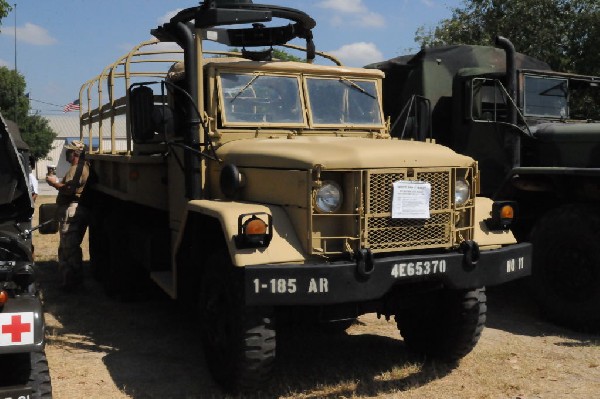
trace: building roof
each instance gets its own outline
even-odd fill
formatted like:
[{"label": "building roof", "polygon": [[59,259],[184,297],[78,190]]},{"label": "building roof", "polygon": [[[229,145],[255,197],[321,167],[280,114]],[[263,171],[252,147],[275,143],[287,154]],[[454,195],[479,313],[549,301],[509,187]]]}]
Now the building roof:
[{"label": "building roof", "polygon": [[[79,115],[47,115],[43,117],[48,120],[49,124],[53,131],[57,133],[57,139],[72,137],[80,137]],[[115,118],[115,127],[116,137],[122,138],[126,137],[126,121],[125,117],[121,116]],[[103,131],[103,138],[110,138],[110,119],[104,120]],[[98,137],[98,124],[94,124],[92,132],[95,137]],[[84,130],[84,136],[89,135],[89,131],[86,127]]]}]

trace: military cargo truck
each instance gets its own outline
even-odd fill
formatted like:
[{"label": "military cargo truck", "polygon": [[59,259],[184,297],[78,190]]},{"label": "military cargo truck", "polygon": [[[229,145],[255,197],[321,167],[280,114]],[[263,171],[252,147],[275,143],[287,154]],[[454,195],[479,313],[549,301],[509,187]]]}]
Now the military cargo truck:
[{"label": "military cargo truck", "polygon": [[33,229],[31,223],[34,207],[30,192],[28,180],[29,167],[28,158],[29,147],[21,140],[16,124],[7,122],[0,116],[0,398],[52,398],[52,391],[48,366],[44,350],[45,340],[45,326],[41,300],[36,278],[36,267],[34,263],[31,235]]},{"label": "military cargo truck", "polygon": [[371,66],[386,72],[383,88],[385,114],[392,116],[392,136],[422,140],[428,137],[478,161],[482,176],[481,183],[482,195],[518,201],[521,217],[512,227],[519,241],[531,240],[534,245],[534,269],[531,288],[544,313],[554,321],[578,328],[588,328],[600,325],[600,253],[597,245],[600,219],[600,124],[598,118],[600,77],[555,72],[544,62],[516,52],[509,39],[498,37],[496,47],[459,45],[424,49],[416,55],[403,56]]},{"label": "military cargo truck", "polygon": [[[93,172],[84,195],[93,215],[90,225],[90,253],[94,270],[111,294],[128,295],[148,276],[174,299],[199,305],[197,313],[208,366],[216,380],[227,390],[244,391],[260,388],[271,372],[276,352],[276,328],[296,314],[311,314],[319,323],[336,322],[339,328],[365,312],[394,317],[408,347],[432,356],[456,361],[471,351],[478,340],[486,318],[485,286],[504,283],[530,274],[530,244],[518,244],[509,229],[517,204],[478,197],[479,173],[476,161],[437,144],[391,140],[381,107],[382,72],[341,66],[314,48],[312,29],[316,22],[300,10],[248,2],[207,2],[184,10],[151,32],[157,38],[139,45],[81,87],[81,139],[99,144],[87,154]],[[287,42],[297,38],[306,40],[306,62],[279,61],[272,58],[272,46],[298,46]],[[127,117],[127,151],[116,150],[115,117]],[[241,49],[241,53],[208,49],[210,42]],[[324,55],[327,66],[314,63],[315,55]],[[164,44],[177,43],[171,54]]]}]

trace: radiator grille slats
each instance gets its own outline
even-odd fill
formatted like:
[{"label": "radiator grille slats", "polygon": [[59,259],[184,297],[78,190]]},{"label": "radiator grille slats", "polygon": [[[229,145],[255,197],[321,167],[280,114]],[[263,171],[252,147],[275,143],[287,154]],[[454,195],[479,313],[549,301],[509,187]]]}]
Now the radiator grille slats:
[{"label": "radiator grille slats", "polygon": [[392,185],[395,181],[406,179],[406,173],[400,172],[369,173],[368,180],[368,190],[366,215],[367,239],[367,246],[374,252],[440,247],[450,246],[452,242],[452,233],[450,229],[452,218],[451,200],[450,196],[452,169],[436,170],[418,171],[411,180],[425,181],[431,183],[431,195],[430,206],[431,218],[426,220],[416,219],[391,219]]}]

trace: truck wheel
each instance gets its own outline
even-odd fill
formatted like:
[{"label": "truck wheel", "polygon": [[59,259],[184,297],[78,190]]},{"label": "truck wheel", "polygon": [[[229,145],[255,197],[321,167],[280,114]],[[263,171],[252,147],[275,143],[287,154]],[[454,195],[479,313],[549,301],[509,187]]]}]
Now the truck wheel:
[{"label": "truck wheel", "polygon": [[203,346],[208,366],[215,380],[226,390],[234,392],[254,391],[262,386],[269,376],[275,358],[276,346],[276,338],[272,308],[263,307],[249,307],[244,304],[243,270],[236,268],[231,264],[228,253],[220,252],[213,255],[205,265],[200,288],[200,308]]},{"label": "truck wheel", "polygon": [[543,313],[552,321],[577,329],[597,329],[600,325],[600,248],[598,244],[600,237],[600,211],[597,207],[581,205],[568,205],[552,211],[539,220],[532,232],[533,258],[532,291]]},{"label": "truck wheel", "polygon": [[473,290],[465,291],[442,291],[434,301],[429,302],[425,305],[401,311],[396,316],[397,325],[406,345],[410,350],[447,361],[457,361],[468,354],[475,346],[479,339],[485,324],[487,307],[486,302],[485,287]]},{"label": "truck wheel", "polygon": [[0,383],[4,386],[12,385],[17,386],[25,386],[29,387],[34,391],[28,398],[37,399],[52,398],[52,388],[47,360],[44,352],[33,352],[29,353],[8,354],[0,356]]}]

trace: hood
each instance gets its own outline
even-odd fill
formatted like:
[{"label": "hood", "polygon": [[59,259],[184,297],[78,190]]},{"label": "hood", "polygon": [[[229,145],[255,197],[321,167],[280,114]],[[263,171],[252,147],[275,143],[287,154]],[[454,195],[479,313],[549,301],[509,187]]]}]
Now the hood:
[{"label": "hood", "polygon": [[33,204],[29,192],[28,175],[25,166],[25,161],[19,152],[15,143],[9,131],[5,121],[0,115],[0,222],[23,221],[29,219],[33,213]]},{"label": "hood", "polygon": [[309,170],[319,163],[325,169],[360,169],[422,167],[453,167],[471,166],[474,162],[472,158],[458,154],[448,148],[435,144],[412,141],[405,141],[394,139],[380,139],[333,137],[314,137],[294,136],[290,138],[265,139],[261,138],[228,142],[218,149],[217,154],[226,163],[232,163],[239,167],[253,167]]},{"label": "hood", "polygon": [[529,127],[533,135],[533,136],[543,141],[556,142],[592,142],[596,143],[600,142],[600,123],[543,123]]}]

